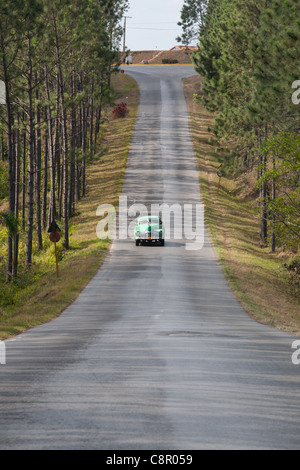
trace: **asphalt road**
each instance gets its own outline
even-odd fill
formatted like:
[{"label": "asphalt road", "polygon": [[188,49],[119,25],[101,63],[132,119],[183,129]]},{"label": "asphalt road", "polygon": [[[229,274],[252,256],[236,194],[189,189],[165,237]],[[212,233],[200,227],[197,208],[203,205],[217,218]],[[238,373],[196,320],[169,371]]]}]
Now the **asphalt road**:
[{"label": "asphalt road", "polygon": [[[100,449],[111,450],[274,449],[300,449],[300,367],[291,362],[294,337],[257,323],[246,314],[227,285],[206,233],[203,249],[186,250],[187,239],[172,236],[163,247],[136,247],[132,240],[116,240],[102,268],[74,303],[57,319],[6,342],[6,365],[0,365],[0,449]],[[125,69],[139,82],[141,90],[140,106],[133,137],[123,191],[129,204],[138,203],[148,206],[153,203],[178,204],[199,204],[201,200],[197,171],[189,134],[188,116],[181,83],[182,77],[194,74],[191,67],[145,67]]]}]

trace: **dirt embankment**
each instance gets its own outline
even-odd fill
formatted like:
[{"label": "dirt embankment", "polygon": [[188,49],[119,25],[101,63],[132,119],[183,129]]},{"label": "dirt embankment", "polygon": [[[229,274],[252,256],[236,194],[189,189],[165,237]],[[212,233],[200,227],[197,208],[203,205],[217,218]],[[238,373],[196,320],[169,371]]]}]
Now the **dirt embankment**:
[{"label": "dirt embankment", "polygon": [[179,64],[192,64],[192,60],[191,56],[195,49],[189,49],[181,48],[179,49],[173,49],[165,51],[166,50],[140,51],[133,51],[129,54],[132,56],[132,63],[135,65],[143,63],[143,61],[147,61],[150,64],[162,64],[166,60],[175,61]]}]

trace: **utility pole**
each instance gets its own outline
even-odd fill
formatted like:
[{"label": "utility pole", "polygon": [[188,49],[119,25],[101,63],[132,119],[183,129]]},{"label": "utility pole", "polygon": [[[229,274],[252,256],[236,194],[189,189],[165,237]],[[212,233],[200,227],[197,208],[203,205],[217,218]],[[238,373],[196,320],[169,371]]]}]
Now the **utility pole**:
[{"label": "utility pole", "polygon": [[132,18],[133,17],[125,16],[124,17],[124,21],[123,38],[123,53],[125,53],[126,47],[126,32],[127,20],[128,18]]}]

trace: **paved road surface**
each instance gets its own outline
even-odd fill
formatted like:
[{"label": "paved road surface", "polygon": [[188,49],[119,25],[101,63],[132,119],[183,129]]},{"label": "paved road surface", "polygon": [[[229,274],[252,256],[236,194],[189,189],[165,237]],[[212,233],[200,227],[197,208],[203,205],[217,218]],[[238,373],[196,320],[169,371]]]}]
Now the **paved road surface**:
[{"label": "paved road surface", "polygon": [[[293,337],[257,323],[250,319],[237,302],[222,274],[207,236],[203,250],[191,251],[185,249],[186,240],[169,240],[164,247],[138,247],[130,240],[114,242],[110,253],[102,268],[77,300],[58,319],[7,342],[7,365],[0,365],[1,394],[0,449],[96,449],[115,450],[254,449],[300,449],[300,366],[293,365],[291,359]],[[200,193],[196,168],[188,128],[188,117],[180,78],[194,74],[191,67],[129,67],[128,72],[137,79],[141,88],[140,109],[134,132],[123,193],[130,202],[151,203],[200,203]]]}]

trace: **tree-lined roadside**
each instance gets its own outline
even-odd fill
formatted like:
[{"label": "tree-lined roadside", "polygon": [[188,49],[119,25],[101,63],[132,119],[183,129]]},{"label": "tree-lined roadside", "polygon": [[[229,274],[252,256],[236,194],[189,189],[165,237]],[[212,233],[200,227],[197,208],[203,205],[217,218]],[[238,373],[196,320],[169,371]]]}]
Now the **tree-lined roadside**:
[{"label": "tree-lined roadside", "polygon": [[[135,81],[126,75],[122,78],[120,74],[112,76],[111,83],[116,103],[126,101],[128,113],[124,119],[112,119],[112,107],[110,106],[103,110],[106,119],[101,130],[101,143],[96,150],[92,161],[88,161],[86,167],[86,189],[85,196],[76,204],[76,210],[69,227],[69,249],[66,253],[61,241],[58,245],[59,268],[60,278],[56,278],[54,247],[50,242],[47,232],[43,231],[44,246],[42,251],[38,251],[34,243],[34,262],[30,269],[20,266],[18,279],[14,282],[6,283],[4,278],[5,274],[3,266],[2,280],[0,294],[0,340],[16,335],[30,328],[51,320],[61,313],[78,295],[96,273],[105,258],[110,246],[109,240],[103,242],[97,238],[96,229],[99,219],[96,215],[97,206],[106,203],[113,204],[117,207],[125,169],[132,131],[137,109],[139,92]],[[1,230],[1,239],[4,244],[6,237],[5,230]],[[25,252],[24,242],[20,244],[23,256]]]},{"label": "tree-lined roadside", "polygon": [[[18,0],[14,2],[2,1],[0,7],[0,79],[5,83],[6,106],[0,106],[1,174],[1,192],[8,202],[2,221],[6,224],[8,231],[7,251],[1,255],[6,259],[6,281],[17,280],[19,262],[28,269],[34,265],[34,251],[42,252],[44,248],[43,230],[54,220],[61,220],[63,244],[65,250],[70,249],[69,226],[76,209],[76,205],[86,193],[86,161],[92,161],[96,151],[103,121],[103,108],[111,99],[110,81],[115,66],[119,61],[119,45],[122,33],[120,21],[127,6],[127,0],[71,1]],[[24,260],[20,248],[21,232],[26,232],[26,248]]]},{"label": "tree-lined roadside", "polygon": [[299,50],[300,34],[297,0],[249,0],[184,0],[181,12],[182,40],[186,42],[196,38],[198,49],[192,56],[199,77],[194,87],[191,107],[194,144],[199,161],[203,192],[206,200],[207,222],[227,276],[247,310],[261,321],[295,332],[300,332],[299,304],[300,282],[300,261],[299,254],[300,232],[300,120],[299,91],[300,85]]},{"label": "tree-lined roadside", "polygon": [[233,149],[233,154],[228,157],[229,166],[235,157],[236,164],[243,168],[245,172],[255,168],[257,174],[256,185],[259,192],[260,230],[260,238],[274,253],[277,247],[297,252],[300,238],[299,212],[300,198],[299,184],[300,164],[299,137],[300,108],[293,100],[293,88],[299,79],[300,71],[298,62],[300,37],[299,30],[298,2],[294,0],[285,1],[275,0],[266,1],[260,0],[245,2],[241,0],[224,0],[214,1],[196,0],[192,3],[206,4],[205,17],[199,31],[199,49],[194,55],[196,70],[203,79],[201,101],[208,111],[215,113],[214,134],[219,141]]},{"label": "tree-lined roadside", "polygon": [[[258,321],[300,336],[300,320],[299,287],[293,271],[285,269],[290,262],[291,252],[278,249],[276,254],[270,252],[269,247],[262,243],[259,236],[260,218],[256,208],[259,201],[259,194],[251,189],[255,183],[256,175],[255,171],[245,173],[237,166],[228,166],[228,161],[230,153],[225,147],[220,147],[213,132],[214,115],[208,112],[203,105],[193,99],[196,92],[201,94],[201,77],[192,77],[183,81],[190,115],[190,125],[194,148],[198,163],[202,197],[205,205],[205,219],[213,244],[227,280],[246,311]],[[218,172],[220,165],[227,165],[227,171],[223,173],[220,183]]]},{"label": "tree-lined roadside", "polygon": [[257,194],[256,207],[260,220],[257,230],[262,244],[270,249],[275,255],[284,252],[289,258],[285,264],[299,295],[300,279],[300,262],[299,253],[300,231],[300,145],[299,132],[300,112],[299,97],[300,85],[299,50],[300,34],[297,0],[250,0],[184,0],[181,14],[184,42],[197,37],[198,49],[193,55],[195,69],[202,78],[201,89],[194,90],[198,100],[214,118],[211,124],[212,139],[216,139],[219,147],[229,149],[219,171],[226,176],[237,168],[236,176],[244,175],[248,192]]}]

